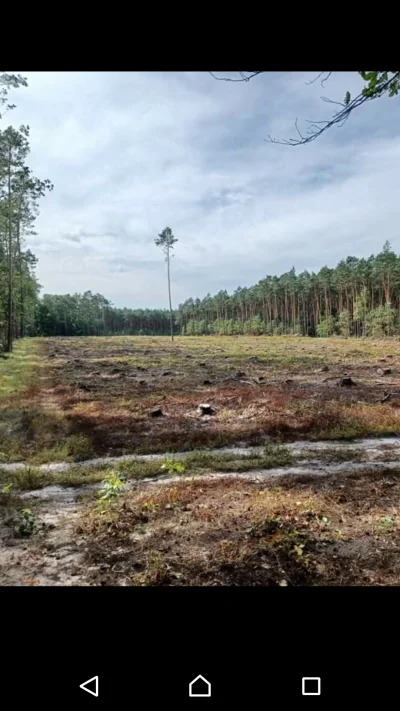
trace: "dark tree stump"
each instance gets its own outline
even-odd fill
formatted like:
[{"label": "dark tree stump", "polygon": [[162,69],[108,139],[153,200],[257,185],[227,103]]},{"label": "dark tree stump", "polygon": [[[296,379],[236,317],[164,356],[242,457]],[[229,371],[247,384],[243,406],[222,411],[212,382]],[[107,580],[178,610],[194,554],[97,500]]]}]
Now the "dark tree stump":
[{"label": "dark tree stump", "polygon": [[380,376],[388,375],[392,373],[391,368],[378,368],[377,370],[377,374]]},{"label": "dark tree stump", "polygon": [[149,413],[148,413],[150,417],[162,417],[163,415],[163,413],[160,407],[156,407],[149,411]]},{"label": "dark tree stump", "polygon": [[198,409],[199,414],[203,416],[204,415],[212,415],[214,412],[210,404],[206,404],[202,403],[204,404],[199,404]]},{"label": "dark tree stump", "polygon": [[340,386],[345,386],[345,387],[357,385],[350,376],[345,376],[347,377],[343,377],[339,382]]}]

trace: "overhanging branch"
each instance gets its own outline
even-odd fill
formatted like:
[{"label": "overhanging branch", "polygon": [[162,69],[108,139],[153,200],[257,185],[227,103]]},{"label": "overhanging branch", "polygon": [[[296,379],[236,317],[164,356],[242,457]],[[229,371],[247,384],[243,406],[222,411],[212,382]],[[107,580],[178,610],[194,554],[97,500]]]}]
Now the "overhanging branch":
[{"label": "overhanging branch", "polygon": [[310,142],[314,140],[331,127],[335,125],[342,127],[346,122],[353,111],[365,103],[381,96],[388,91],[392,83],[400,78],[400,72],[397,72],[380,86],[378,90],[371,96],[364,93],[361,93],[347,103],[335,102],[325,97],[321,97],[325,102],[340,105],[341,109],[335,113],[331,119],[327,121],[307,121],[310,125],[306,135],[304,137],[299,131],[296,118],[295,126],[300,138],[295,138],[279,140],[268,136],[267,142],[283,145],[302,145]]},{"label": "overhanging branch", "polygon": [[219,81],[234,82],[247,82],[254,77],[264,72],[260,71],[255,72],[239,72],[240,78],[218,77],[212,72],[208,72],[214,79]]},{"label": "overhanging branch", "polygon": [[[348,93],[348,101],[342,102],[337,102],[332,100],[327,97],[321,97],[322,100],[327,103],[335,104],[341,107],[328,121],[314,121],[306,120],[309,125],[305,136],[302,134],[298,126],[298,118],[295,122],[295,128],[299,137],[281,140],[268,136],[267,142],[283,145],[303,145],[314,140],[334,125],[341,127],[345,124],[352,112],[367,102],[380,97],[387,92],[391,95],[391,87],[400,80],[400,72],[394,72],[390,78],[383,82],[370,93],[364,90],[351,101]],[[219,81],[236,82],[247,82],[258,75],[265,72],[258,71],[256,72],[239,72],[240,78],[222,77],[218,77],[212,72],[208,72],[213,78]],[[310,85],[320,80],[322,88],[330,77],[333,72],[320,72],[315,78],[305,84]]]}]

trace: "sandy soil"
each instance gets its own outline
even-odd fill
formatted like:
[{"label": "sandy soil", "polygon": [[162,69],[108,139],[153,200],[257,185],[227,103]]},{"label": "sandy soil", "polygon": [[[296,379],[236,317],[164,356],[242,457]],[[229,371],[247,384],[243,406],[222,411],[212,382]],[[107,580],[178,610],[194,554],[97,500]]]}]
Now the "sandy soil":
[{"label": "sandy soil", "polygon": [[[164,338],[124,338],[40,339],[25,382],[24,351],[19,352],[19,369],[13,372],[11,359],[1,364],[0,431],[0,585],[286,585],[399,584],[399,521],[400,347],[397,341],[343,341],[336,339],[258,338],[180,338],[172,345]],[[160,477],[131,481],[116,502],[100,515],[95,486],[59,486],[69,473],[77,472],[76,482],[101,480],[100,464],[121,465],[121,457],[145,462],[175,451],[183,461],[187,450],[208,448],[224,457],[224,447],[235,445],[242,456],[267,442],[286,442],[294,460],[283,467],[245,472],[204,469],[201,476]],[[343,442],[346,438],[388,436],[392,439]],[[202,403],[211,405],[211,414],[203,416],[197,407]],[[11,494],[2,491],[12,476],[14,484]],[[39,489],[44,472],[52,486]],[[18,467],[23,475],[23,491],[18,490]],[[163,415],[152,418],[151,411],[159,406]]]},{"label": "sandy soil", "polygon": [[[400,583],[400,521],[398,514],[400,495],[400,469],[397,458],[399,441],[367,441],[342,446],[363,452],[364,461],[329,463],[321,459],[276,469],[223,473],[211,472],[202,476],[161,476],[155,479],[128,482],[122,495],[105,513],[99,514],[96,495],[99,485],[74,487],[52,486],[22,494],[14,504],[3,508],[3,523],[0,528],[0,585],[346,585],[359,584],[392,585]],[[35,516],[36,530],[28,537],[20,536],[6,517],[27,506]],[[321,454],[334,444],[320,443]],[[311,448],[312,443],[297,443],[299,449]]]}]

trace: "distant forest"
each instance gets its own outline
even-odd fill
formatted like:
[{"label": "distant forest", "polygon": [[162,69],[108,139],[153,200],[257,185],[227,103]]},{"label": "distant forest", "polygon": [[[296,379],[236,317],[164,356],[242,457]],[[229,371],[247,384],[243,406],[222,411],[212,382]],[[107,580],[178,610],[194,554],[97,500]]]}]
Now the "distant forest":
[{"label": "distant forest", "polygon": [[[400,335],[400,260],[387,241],[381,252],[368,258],[346,257],[334,268],[323,267],[318,273],[304,271],[297,275],[294,268],[278,277],[268,275],[252,287],[238,288],[230,295],[225,290],[201,299],[188,299],[173,312],[172,330],[176,335],[239,334],[321,336],[371,336],[376,337]],[[37,258],[25,245],[26,239],[33,234],[40,203],[53,186],[49,179],[41,179],[33,174],[27,163],[30,150],[30,129],[22,124],[18,129],[9,126],[0,132],[0,347],[11,353],[14,340],[25,336],[132,335],[166,335],[170,333],[170,315],[167,309],[139,309],[117,308],[103,296],[87,291],[83,294],[39,296],[41,288],[35,274]],[[15,106],[8,103],[8,91],[28,86],[26,79],[19,75],[0,73],[0,118]],[[362,78],[374,84],[367,91],[381,91],[381,80],[389,93],[394,86],[384,73],[380,78],[373,72]],[[157,239],[156,243],[162,247],[164,242]]]},{"label": "distant forest", "polygon": [[[297,275],[294,268],[280,276],[267,276],[252,287],[237,288],[232,295],[222,290],[212,297],[209,293],[204,299],[188,299],[174,311],[174,328],[176,335],[203,335],[212,334],[227,335],[250,334],[316,336],[325,337],[335,335],[360,337],[365,336],[380,337],[400,334],[400,260],[387,241],[379,255],[359,259],[351,256],[339,262],[336,268],[323,267],[318,273],[303,272]],[[58,336],[91,335],[168,335],[170,326],[168,310],[115,308],[104,296],[87,291],[82,295],[43,295],[24,317],[24,322],[29,318],[28,335]]]}]

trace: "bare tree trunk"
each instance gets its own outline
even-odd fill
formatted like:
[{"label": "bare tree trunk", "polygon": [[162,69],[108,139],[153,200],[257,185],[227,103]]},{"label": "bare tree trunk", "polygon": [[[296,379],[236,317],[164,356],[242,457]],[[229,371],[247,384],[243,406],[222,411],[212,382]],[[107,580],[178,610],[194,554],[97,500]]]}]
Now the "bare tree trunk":
[{"label": "bare tree trunk", "polygon": [[168,285],[169,300],[170,316],[170,321],[171,341],[174,342],[173,325],[172,302],[171,297],[170,275],[170,257],[169,248],[167,251],[167,263]]},{"label": "bare tree trunk", "polygon": [[[19,327],[20,334],[20,338],[25,338],[25,305],[23,275],[22,261],[20,245],[18,240],[18,254],[20,274],[19,273],[20,281],[20,306],[21,310],[20,317],[20,329]],[[19,226],[18,231],[19,233]]]},{"label": "bare tree trunk", "polygon": [[13,332],[13,296],[12,292],[13,288],[13,275],[12,242],[12,213],[11,190],[11,150],[9,151],[8,170],[8,288],[7,311],[7,319],[6,352],[12,352]]},{"label": "bare tree trunk", "polygon": [[21,197],[18,210],[17,227],[17,252],[19,268],[20,292],[20,307],[21,311],[20,316],[20,321],[19,332],[20,338],[24,338],[25,334],[25,306],[23,276],[23,270],[21,250],[20,229],[21,220],[22,202],[22,195]]}]

